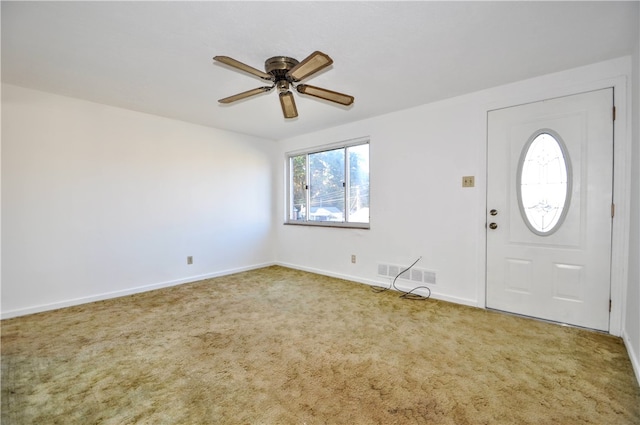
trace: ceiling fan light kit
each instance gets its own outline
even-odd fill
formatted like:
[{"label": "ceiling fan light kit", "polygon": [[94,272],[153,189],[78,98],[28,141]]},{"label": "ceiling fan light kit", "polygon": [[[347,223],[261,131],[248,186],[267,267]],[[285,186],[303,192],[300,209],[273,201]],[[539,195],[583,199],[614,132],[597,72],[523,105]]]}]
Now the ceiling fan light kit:
[{"label": "ceiling fan light kit", "polygon": [[273,85],[260,87],[217,100],[221,103],[226,104],[270,91],[276,87],[278,91],[282,111],[285,118],[294,118],[298,116],[297,109],[293,95],[289,89],[292,87],[299,93],[329,101],[347,106],[353,104],[355,98],[349,95],[305,84],[297,84],[302,80],[311,76],[332,64],[333,60],[327,55],[319,51],[315,51],[301,62],[287,56],[278,56],[270,58],[265,61],[265,72],[259,70],[227,56],[214,56],[214,60],[267,81],[271,81]]}]

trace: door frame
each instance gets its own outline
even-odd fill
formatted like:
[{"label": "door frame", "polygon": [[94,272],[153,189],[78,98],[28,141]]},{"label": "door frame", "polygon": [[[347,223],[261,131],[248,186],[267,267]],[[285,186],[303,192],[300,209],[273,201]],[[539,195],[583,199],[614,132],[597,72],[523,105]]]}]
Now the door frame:
[{"label": "door frame", "polygon": [[[622,76],[619,69],[615,73],[618,77],[607,78],[576,84],[572,83],[569,74],[563,81],[549,84],[547,88],[530,87],[519,95],[493,102],[486,103],[482,109],[484,135],[483,152],[478,155],[483,164],[478,168],[485,171],[477,185],[481,199],[482,211],[478,212],[480,223],[479,230],[481,243],[478,260],[482,270],[478,285],[478,307],[486,308],[487,272],[487,236],[486,227],[487,193],[488,115],[490,111],[560,97],[613,87],[614,104],[616,108],[616,118],[614,122],[613,185],[613,198],[615,206],[615,216],[612,223],[611,262],[611,286],[610,290],[611,306],[609,325],[609,333],[616,336],[622,336],[626,289],[628,281],[628,261],[630,214],[629,202],[630,198],[631,134],[630,106],[628,102],[630,95],[627,80],[630,70],[628,64]],[[533,85],[539,86],[541,82]]]}]

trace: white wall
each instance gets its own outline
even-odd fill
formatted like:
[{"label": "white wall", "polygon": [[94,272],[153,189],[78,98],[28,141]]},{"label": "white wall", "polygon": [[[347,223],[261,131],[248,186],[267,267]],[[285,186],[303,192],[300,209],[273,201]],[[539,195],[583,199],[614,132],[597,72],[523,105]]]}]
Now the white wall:
[{"label": "white wall", "polygon": [[[632,359],[636,375],[640,383],[640,34],[636,34],[637,41],[633,58],[634,65],[632,83],[633,93],[632,124],[633,144],[632,155],[631,190],[632,195],[630,208],[631,216],[629,258],[629,278],[626,299],[626,312],[624,334],[625,343]],[[638,22],[638,28],[640,28],[640,9],[639,7]]]},{"label": "white wall", "polygon": [[[334,229],[284,225],[285,203],[279,203],[277,214],[278,262],[289,266],[368,283],[389,284],[377,275],[377,263],[408,265],[421,255],[420,267],[437,271],[437,284],[431,286],[433,297],[484,307],[485,301],[486,123],[487,110],[585,91],[614,86],[619,110],[623,115],[617,122],[615,197],[628,191],[628,163],[629,139],[624,116],[629,110],[626,100],[631,69],[631,58],[627,57],[508,85],[281,141],[279,154],[281,166],[275,185],[278,199],[284,199],[285,152],[370,135],[371,211],[371,230]],[[626,274],[618,271],[627,267],[628,218],[614,222],[614,260],[612,333],[620,335],[622,330],[623,290],[627,283]],[[461,188],[461,177],[473,174],[476,178],[476,188]],[[628,204],[621,200],[619,207],[621,217],[628,217]],[[357,254],[357,264],[350,264],[350,254]]]},{"label": "white wall", "polygon": [[[377,263],[407,265],[423,256],[417,266],[437,271],[437,293],[458,302],[475,303],[478,298],[476,281],[480,244],[478,228],[484,222],[471,210],[480,204],[484,195],[477,189],[462,189],[461,182],[462,175],[474,175],[481,181],[477,166],[484,135],[475,132],[483,118],[474,116],[476,105],[458,99],[404,111],[284,141],[281,145],[280,159],[284,161],[285,152],[298,148],[315,146],[370,135],[370,203],[371,207],[370,230],[339,229],[281,225],[284,218],[283,204],[278,212],[279,262],[292,266],[367,282],[376,281]],[[351,264],[351,254],[357,255],[357,264]],[[284,196],[280,183],[280,196]]]},{"label": "white wall", "polygon": [[[2,318],[165,286],[272,263],[275,258],[273,251],[273,195],[271,191],[274,142],[13,86],[2,85]],[[188,255],[195,257],[193,266],[185,264]]]}]

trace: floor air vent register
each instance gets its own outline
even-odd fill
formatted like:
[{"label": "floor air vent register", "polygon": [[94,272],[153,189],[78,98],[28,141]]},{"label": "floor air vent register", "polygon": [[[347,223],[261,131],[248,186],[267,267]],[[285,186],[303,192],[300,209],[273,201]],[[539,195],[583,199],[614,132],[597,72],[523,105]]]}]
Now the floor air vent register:
[{"label": "floor air vent register", "polygon": [[[418,268],[411,268],[410,270],[406,270],[406,266],[391,265],[385,264],[378,264],[378,275],[390,278],[396,278],[411,282],[428,284],[432,285],[436,285],[436,272],[434,271]],[[397,275],[402,272],[400,276]]]}]

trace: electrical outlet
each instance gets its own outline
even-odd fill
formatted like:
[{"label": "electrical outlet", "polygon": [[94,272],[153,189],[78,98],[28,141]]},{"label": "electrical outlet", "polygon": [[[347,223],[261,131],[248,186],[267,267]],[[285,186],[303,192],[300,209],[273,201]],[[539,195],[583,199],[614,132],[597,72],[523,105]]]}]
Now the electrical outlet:
[{"label": "electrical outlet", "polygon": [[351,263],[354,263],[355,265],[356,261],[356,256],[357,255],[353,254],[351,256]]},{"label": "electrical outlet", "polygon": [[193,264],[193,256],[188,256],[187,259],[187,264],[189,265]]},{"label": "electrical outlet", "polygon": [[462,179],[462,187],[474,187],[474,176],[463,176]]}]

